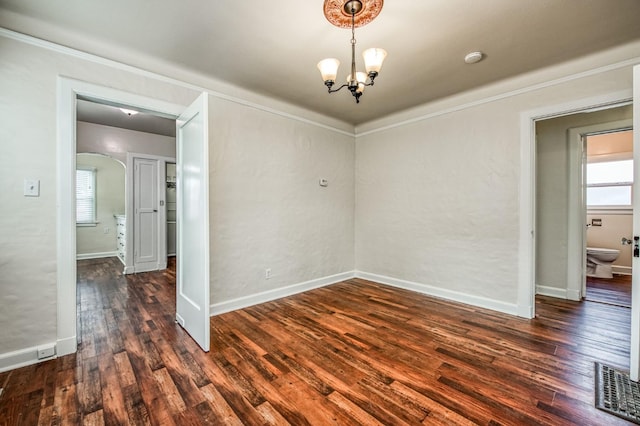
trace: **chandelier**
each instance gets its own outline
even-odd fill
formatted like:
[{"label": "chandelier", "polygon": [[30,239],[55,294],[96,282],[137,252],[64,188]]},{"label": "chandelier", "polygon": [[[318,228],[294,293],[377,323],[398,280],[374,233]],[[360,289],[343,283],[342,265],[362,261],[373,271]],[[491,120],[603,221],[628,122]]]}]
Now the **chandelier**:
[{"label": "chandelier", "polygon": [[355,55],[356,40],[355,35],[355,28],[369,23],[378,15],[384,0],[364,0],[365,5],[362,0],[349,0],[345,2],[336,0],[325,0],[324,7],[325,17],[333,24],[339,27],[346,28],[350,27],[352,32],[351,45],[351,70],[344,84],[333,90],[340,62],[337,58],[328,58],[321,61],[317,65],[329,93],[334,93],[347,86],[358,104],[366,86],[372,86],[380,70],[387,53],[384,49],[376,48],[367,49],[363,53],[366,72],[356,72]]}]

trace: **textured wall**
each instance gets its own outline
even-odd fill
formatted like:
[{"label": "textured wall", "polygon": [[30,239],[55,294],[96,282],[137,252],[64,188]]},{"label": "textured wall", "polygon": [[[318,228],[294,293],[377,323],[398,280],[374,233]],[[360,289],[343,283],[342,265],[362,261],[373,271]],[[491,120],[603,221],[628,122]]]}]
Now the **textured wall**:
[{"label": "textured wall", "polygon": [[356,205],[356,269],[362,271],[441,288],[456,292],[507,302],[515,302],[518,253],[518,154],[518,117],[516,113],[500,108],[480,110],[475,109],[447,115],[357,139],[356,165],[357,198]]},{"label": "textured wall", "polygon": [[[214,99],[210,121],[211,225],[211,302],[216,303],[315,279],[353,270],[354,260],[353,236],[354,218],[354,141],[352,137],[241,105]],[[327,178],[328,187],[319,187],[319,178]],[[272,269],[272,279],[265,280],[266,268]]]},{"label": "textured wall", "polygon": [[125,204],[125,169],[123,164],[109,157],[101,155],[78,153],[76,163],[78,167],[86,166],[96,168],[96,214],[97,226],[82,226],[76,227],[76,250],[78,255],[87,255],[94,253],[116,252],[116,222],[113,214],[124,214]]},{"label": "textured wall", "polygon": [[[425,288],[426,292],[443,292],[457,299],[473,300],[490,305],[517,304],[519,230],[521,215],[519,204],[521,114],[535,109],[632,88],[631,66],[626,68],[570,80],[505,97],[490,98],[522,81],[533,82],[556,75],[558,68],[550,69],[478,90],[474,96],[484,93],[490,99],[479,103],[471,92],[395,117],[397,121],[407,120],[407,124],[395,127],[389,118],[360,127],[359,131],[370,131],[377,126],[391,126],[387,130],[375,131],[356,138],[356,270],[413,283],[411,288]],[[409,113],[421,113],[425,118],[416,120]],[[456,108],[456,101],[469,104],[464,108]],[[562,155],[555,160],[564,161]],[[558,219],[566,220],[566,214]]]}]

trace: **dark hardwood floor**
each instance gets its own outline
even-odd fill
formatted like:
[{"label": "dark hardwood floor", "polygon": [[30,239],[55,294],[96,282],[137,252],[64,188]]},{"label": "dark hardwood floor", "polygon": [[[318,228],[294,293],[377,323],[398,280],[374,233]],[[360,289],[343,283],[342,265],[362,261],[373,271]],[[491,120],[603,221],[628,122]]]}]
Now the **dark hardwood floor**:
[{"label": "dark hardwood floor", "polygon": [[423,424],[428,425],[612,425],[628,423],[594,408],[594,360],[625,368],[628,364],[630,309],[611,304],[587,301],[580,303],[544,297],[536,298],[537,319],[529,320],[436,299],[359,279],[352,280],[211,318],[211,352],[204,354],[174,322],[175,276],[172,270],[123,276],[117,258],[78,262],[79,350],[76,354],[0,374],[0,425],[62,424],[113,425],[131,424],[176,425],[222,424],[367,425]]},{"label": "dark hardwood floor", "polygon": [[613,279],[604,279],[587,277],[587,294],[585,300],[602,303],[631,308],[631,284],[632,280],[630,275],[614,275]]}]

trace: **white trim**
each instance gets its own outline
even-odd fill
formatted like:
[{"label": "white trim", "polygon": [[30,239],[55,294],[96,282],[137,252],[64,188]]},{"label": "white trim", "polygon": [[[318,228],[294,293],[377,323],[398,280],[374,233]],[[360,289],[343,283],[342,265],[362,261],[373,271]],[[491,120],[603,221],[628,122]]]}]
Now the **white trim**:
[{"label": "white trim", "polygon": [[573,300],[574,299],[569,299],[568,294],[568,290],[564,288],[545,286],[536,285],[536,294],[539,295],[552,297],[556,298]]},{"label": "white trim", "polygon": [[56,345],[56,355],[61,356],[69,354],[76,352],[77,346],[77,339],[76,335],[75,335],[62,339],[58,339]]},{"label": "white trim", "polygon": [[56,182],[57,204],[56,220],[57,278],[57,340],[65,344],[58,347],[58,357],[73,353],[77,350],[76,339],[76,236],[75,209],[76,105],[76,96],[86,96],[94,99],[120,103],[173,116],[178,116],[184,110],[184,106],[89,83],[60,76],[57,81],[57,113],[56,117],[57,139],[57,172]]},{"label": "white trim", "polygon": [[614,274],[623,275],[632,275],[632,267],[630,266],[612,265],[612,271]]},{"label": "white trim", "polygon": [[520,198],[520,212],[518,294],[518,316],[533,318],[535,314],[535,175],[535,122],[542,119],[556,117],[601,108],[606,108],[630,101],[633,97],[633,93],[630,89],[593,97],[574,100],[563,104],[548,106],[542,108],[521,112],[520,117],[520,143],[521,147],[520,168],[521,173],[519,190]]},{"label": "white trim", "polygon": [[520,156],[519,210],[518,275],[518,289],[517,294],[518,316],[529,318],[535,318],[535,236],[534,231],[535,215],[535,126],[532,118],[526,114],[520,114],[520,137],[521,141]]},{"label": "white trim", "polygon": [[364,279],[419,293],[452,301],[513,315],[518,315],[518,306],[514,304],[472,295],[419,283],[361,271],[355,271],[355,277]]},{"label": "white trim", "polygon": [[[232,96],[210,89],[152,72],[119,62],[101,57],[90,53],[80,51],[48,41],[0,27],[0,36],[1,36],[69,56],[90,62],[102,65],[166,83],[200,92],[205,92],[214,97],[225,100],[273,114],[335,132],[344,135],[354,137],[355,131],[346,131],[338,128],[296,115],[282,111],[253,102]],[[128,104],[133,107],[136,105]]]},{"label": "white trim", "polygon": [[58,356],[56,355],[43,359],[38,359],[38,348],[44,346],[53,346],[55,349],[55,342],[50,342],[52,343],[26,348],[16,351],[0,354],[0,373],[22,367],[38,363],[39,362],[54,359]]},{"label": "white trim", "polygon": [[[640,380],[640,259],[634,256],[631,260],[632,266],[632,288],[631,321],[630,356],[630,379],[634,381]],[[633,96],[634,100],[633,105],[633,147],[635,167],[634,168],[634,182],[640,182],[640,167],[637,166],[640,162],[640,65],[633,67]],[[633,214],[633,237],[640,236],[640,185],[634,185],[633,190],[634,209]]]},{"label": "white trim", "polygon": [[76,260],[82,260],[95,259],[113,257],[117,257],[119,252],[115,251],[111,251],[113,252],[102,252],[77,254],[76,256]]},{"label": "white trim", "polygon": [[215,303],[210,305],[210,315],[213,316],[271,301],[296,294],[344,281],[355,277],[354,271],[350,271],[295,284],[263,292],[221,302]]},{"label": "white trim", "polygon": [[587,215],[622,215],[633,216],[633,207],[624,208],[616,207],[614,208],[608,207],[606,208],[587,208]]}]

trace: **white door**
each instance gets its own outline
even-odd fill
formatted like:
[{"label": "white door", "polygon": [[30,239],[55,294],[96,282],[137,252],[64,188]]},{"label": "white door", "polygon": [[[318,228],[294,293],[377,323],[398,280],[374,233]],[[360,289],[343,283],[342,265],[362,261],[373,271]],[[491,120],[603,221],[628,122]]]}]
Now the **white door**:
[{"label": "white door", "polygon": [[177,219],[178,224],[177,237],[177,254],[176,317],[178,322],[207,353],[209,351],[210,335],[209,312],[209,193],[208,150],[208,95],[204,92],[177,120]]},{"label": "white door", "polygon": [[159,206],[158,197],[158,160],[134,158],[134,180],[133,184],[134,190],[134,272],[140,272],[158,270],[158,210]]},{"label": "white door", "polygon": [[638,381],[640,377],[640,257],[636,256],[640,249],[639,245],[640,229],[640,65],[635,65],[633,73],[633,136],[634,179],[633,190],[633,224],[634,246],[632,261],[632,308],[631,317],[630,378],[634,381]]}]

